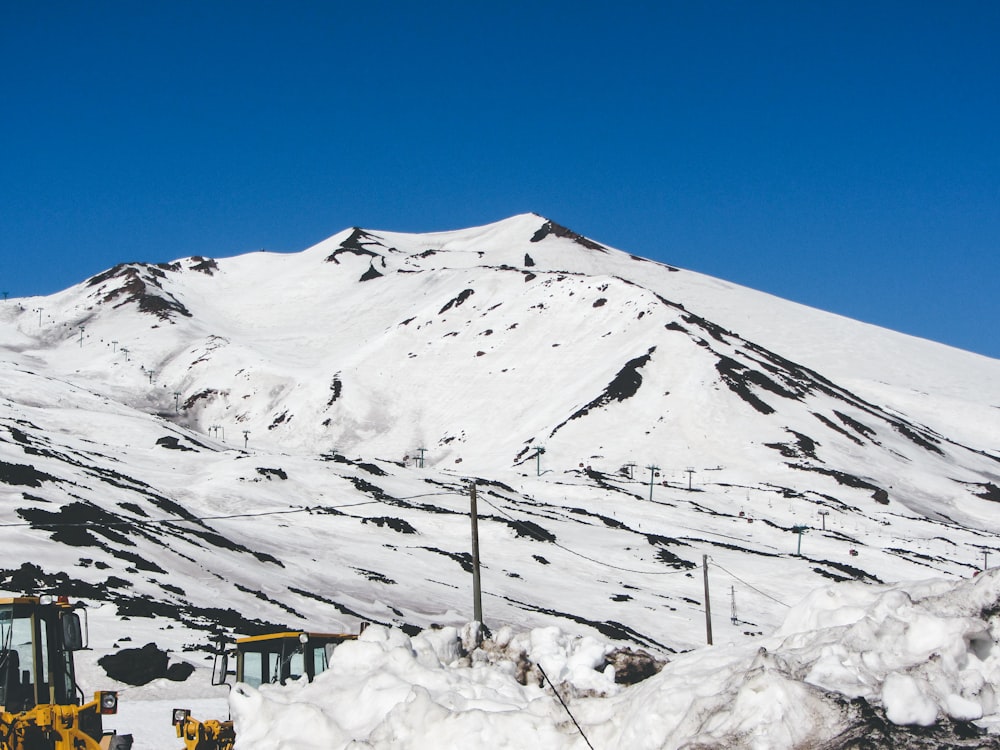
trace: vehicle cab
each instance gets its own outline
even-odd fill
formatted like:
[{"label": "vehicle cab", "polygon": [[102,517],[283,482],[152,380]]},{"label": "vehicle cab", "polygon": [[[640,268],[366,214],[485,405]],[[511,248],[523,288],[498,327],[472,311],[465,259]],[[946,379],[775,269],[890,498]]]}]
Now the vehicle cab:
[{"label": "vehicle cab", "polygon": [[[334,647],[343,641],[357,639],[355,634],[332,634],[289,631],[242,638],[236,641],[236,680],[254,687],[267,683],[277,683],[284,684],[287,680],[305,677],[311,682],[319,674],[326,670]],[[223,653],[221,663],[217,660],[213,678],[213,684],[224,684],[227,671],[227,657]]]},{"label": "vehicle cab", "polygon": [[85,701],[83,691],[76,685],[73,653],[86,647],[80,615],[65,597],[40,596],[0,597],[0,750],[28,750],[32,748],[52,748],[56,750],[127,750],[132,744],[132,736],[103,731],[103,716],[117,713],[118,699],[115,691],[97,691],[91,701]]}]

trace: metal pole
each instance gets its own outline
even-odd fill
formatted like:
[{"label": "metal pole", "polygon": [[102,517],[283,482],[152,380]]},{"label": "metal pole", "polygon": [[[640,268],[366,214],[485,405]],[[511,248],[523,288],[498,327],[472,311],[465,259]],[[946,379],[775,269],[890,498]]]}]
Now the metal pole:
[{"label": "metal pole", "polygon": [[470,488],[470,509],[472,540],[474,613],[474,621],[481,624],[483,622],[480,574],[479,542],[478,533],[477,496],[476,483],[472,482]]},{"label": "metal pole", "polygon": [[655,475],[656,471],[658,471],[660,467],[654,465],[650,465],[645,468],[649,469],[651,473],[650,478],[650,485],[649,500],[652,501],[653,499],[653,488]]},{"label": "metal pole", "polygon": [[709,588],[708,565],[708,557],[706,553],[703,558],[704,593],[705,599],[706,634],[708,646],[713,644],[710,598]]}]

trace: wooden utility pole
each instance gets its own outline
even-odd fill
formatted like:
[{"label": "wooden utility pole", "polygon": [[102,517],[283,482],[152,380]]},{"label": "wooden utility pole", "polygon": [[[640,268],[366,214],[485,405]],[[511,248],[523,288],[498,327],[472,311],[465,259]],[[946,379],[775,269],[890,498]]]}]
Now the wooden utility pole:
[{"label": "wooden utility pole", "polygon": [[704,596],[705,600],[706,634],[708,646],[713,644],[709,585],[708,568],[708,557],[706,553],[703,557]]},{"label": "wooden utility pole", "polygon": [[479,543],[478,532],[477,497],[476,484],[473,480],[470,487],[470,509],[472,540],[474,613],[474,621],[481,624],[483,623],[480,575]]}]

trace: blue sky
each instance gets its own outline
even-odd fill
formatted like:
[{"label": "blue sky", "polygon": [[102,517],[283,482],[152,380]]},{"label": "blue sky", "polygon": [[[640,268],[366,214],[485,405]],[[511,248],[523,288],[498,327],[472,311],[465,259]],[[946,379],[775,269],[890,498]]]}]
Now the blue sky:
[{"label": "blue sky", "polygon": [[258,249],[297,251],[351,225],[398,231],[454,230],[533,210],[603,243],[866,321],[999,358],[1000,186],[1000,2],[586,2],[277,2],[5,0],[0,8],[0,289],[14,296],[52,293],[122,261],[167,261],[190,255],[227,256]]}]

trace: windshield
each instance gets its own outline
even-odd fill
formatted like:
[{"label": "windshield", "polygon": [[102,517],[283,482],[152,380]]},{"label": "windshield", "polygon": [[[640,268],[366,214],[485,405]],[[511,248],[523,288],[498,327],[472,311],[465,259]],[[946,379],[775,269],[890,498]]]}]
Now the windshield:
[{"label": "windshield", "polygon": [[33,619],[29,613],[21,614],[12,605],[0,606],[0,693],[0,702],[9,710],[23,710],[35,705],[35,693],[33,679],[35,673],[33,633]]},{"label": "windshield", "polygon": [[8,711],[23,711],[40,704],[77,704],[73,676],[72,653],[61,646],[62,642],[58,609],[15,603],[0,605],[0,703]]}]

